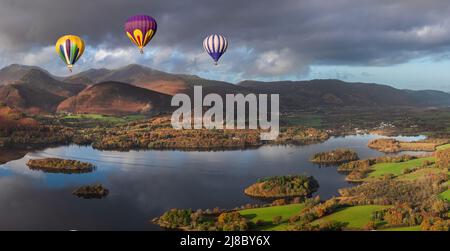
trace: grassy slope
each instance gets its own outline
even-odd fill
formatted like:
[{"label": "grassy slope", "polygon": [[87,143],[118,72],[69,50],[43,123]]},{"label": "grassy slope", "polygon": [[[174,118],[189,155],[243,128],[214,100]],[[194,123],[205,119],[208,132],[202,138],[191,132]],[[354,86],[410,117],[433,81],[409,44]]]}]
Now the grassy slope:
[{"label": "grassy slope", "polygon": [[406,227],[402,227],[390,228],[382,229],[379,231],[421,231],[421,230],[420,226],[410,226]]},{"label": "grassy slope", "polygon": [[450,189],[440,194],[441,198],[442,198],[450,202]]},{"label": "grassy slope", "polygon": [[289,115],[282,118],[282,121],[288,124],[288,125],[297,126],[303,126],[317,128],[321,128],[323,121],[321,116],[313,114],[309,114],[305,113],[306,114],[296,115]]},{"label": "grassy slope", "polygon": [[[291,205],[279,206],[268,207],[260,208],[250,209],[239,211],[240,214],[249,219],[255,224],[258,220],[265,222],[264,226],[260,226],[255,230],[285,230],[287,225],[287,220],[292,216],[299,212],[304,208],[304,204],[289,204]],[[282,223],[278,225],[273,225],[272,222],[273,218],[277,216],[282,216]]]},{"label": "grassy slope", "polygon": [[446,173],[447,171],[443,169],[439,168],[422,168],[424,169],[420,169],[408,174],[400,175],[398,178],[398,179],[403,180],[407,180],[411,181],[415,180],[432,175],[436,175],[440,173]]},{"label": "grassy slope", "polygon": [[435,149],[439,150],[443,150],[448,149],[450,148],[450,144],[447,144],[439,146]]},{"label": "grassy slope", "polygon": [[144,116],[140,115],[133,115],[121,117],[108,116],[97,114],[76,114],[74,115],[67,115],[62,119],[86,120],[84,119],[91,120],[97,120],[114,123],[122,123],[130,121],[144,118]]},{"label": "grassy slope", "polygon": [[370,221],[373,212],[381,210],[387,207],[386,206],[372,205],[367,205],[363,206],[358,206],[348,207],[338,211],[332,214],[319,219],[313,222],[313,224],[322,224],[320,223],[335,221],[347,224],[346,228],[353,229],[360,229],[366,224]]},{"label": "grassy slope", "polygon": [[[450,202],[450,181],[446,181],[448,182],[444,183],[444,186],[447,186],[448,189],[440,194],[440,197],[443,199],[448,200],[446,201]],[[450,171],[448,173],[450,176]],[[449,215],[450,217],[450,213],[449,211]]]},{"label": "grassy slope", "polygon": [[[448,181],[445,183],[444,182],[444,186],[448,186],[446,187],[449,189],[444,192],[440,194],[440,197],[448,201],[449,203],[450,201],[450,180]],[[449,177],[450,175],[450,170],[448,173]]]},{"label": "grassy slope", "polygon": [[405,169],[409,168],[420,167],[426,160],[434,162],[434,158],[432,157],[428,157],[426,158],[421,158],[399,163],[382,163],[373,165],[372,168],[374,171],[369,174],[368,178],[379,177],[387,174],[400,175],[401,175]]}]

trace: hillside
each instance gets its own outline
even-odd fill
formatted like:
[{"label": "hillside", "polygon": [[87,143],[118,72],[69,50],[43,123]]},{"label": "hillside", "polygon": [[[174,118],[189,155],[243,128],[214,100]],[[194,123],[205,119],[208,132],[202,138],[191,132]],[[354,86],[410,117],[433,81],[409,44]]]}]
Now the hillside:
[{"label": "hillside", "polygon": [[432,90],[414,91],[408,90],[404,90],[408,96],[414,100],[414,101],[423,106],[450,106],[450,94],[445,92]]},{"label": "hillside", "polygon": [[113,70],[103,69],[92,69],[73,76],[66,79],[68,81],[79,78],[88,79],[94,83],[98,83],[110,81],[116,81],[124,83],[128,83],[136,86],[163,93],[170,95],[174,95],[178,93],[185,93],[189,95],[193,95],[193,86],[198,85],[204,86],[203,91],[205,93],[217,93],[223,95],[227,93],[235,93],[239,92],[246,93],[245,89],[230,83],[220,81],[208,80],[197,77],[192,75],[172,74],[156,70],[140,65],[133,64]]},{"label": "hillside", "polygon": [[297,109],[305,109],[313,107],[334,106],[364,106],[368,107],[411,106],[446,106],[450,105],[450,94],[438,91],[421,91],[401,90],[385,85],[361,83],[349,83],[338,80],[313,80],[309,81],[293,81],[271,82],[243,81],[237,85],[244,87],[257,93],[276,93],[280,94],[280,105],[284,110]]},{"label": "hillside", "polygon": [[[37,68],[22,68],[20,75],[20,79],[16,79],[8,84],[0,86],[0,101],[8,106],[24,112],[33,113],[51,113],[56,111],[56,108],[61,101],[78,93],[86,87],[82,84],[72,84],[59,81],[54,78],[46,72]],[[7,75],[3,75],[4,78]],[[19,75],[14,75],[18,77]]]},{"label": "hillside", "polygon": [[12,84],[18,81],[24,77],[30,70],[39,70],[45,72],[45,73],[50,75],[49,73],[38,67],[33,66],[29,66],[14,64],[13,64],[1,69],[0,70],[0,86],[5,85]]},{"label": "hillside", "polygon": [[19,85],[23,85],[32,88],[44,90],[55,95],[62,97],[69,97],[74,95],[78,93],[83,90],[87,86],[80,84],[76,84],[68,83],[57,80],[51,76],[47,73],[43,71],[35,69],[32,69],[19,80],[16,84]]},{"label": "hillside", "polygon": [[84,113],[91,113],[109,115],[145,114],[156,114],[165,112],[170,109],[170,104],[171,96],[123,83],[117,82],[104,82],[90,87],[81,92],[77,95],[64,100],[57,108],[57,112]]},{"label": "hillside", "polygon": [[31,118],[27,117],[23,114],[16,110],[10,108],[1,104],[0,105],[0,129],[11,128],[26,127],[30,127],[37,126],[38,122]]},{"label": "hillside", "polygon": [[68,78],[69,81],[76,78],[83,78],[88,79],[94,83],[101,83],[103,82],[114,81],[131,84],[136,86],[172,95],[179,92],[183,92],[186,88],[183,80],[175,75],[170,74],[145,67],[137,65],[130,65],[115,70],[101,69],[91,69]]}]

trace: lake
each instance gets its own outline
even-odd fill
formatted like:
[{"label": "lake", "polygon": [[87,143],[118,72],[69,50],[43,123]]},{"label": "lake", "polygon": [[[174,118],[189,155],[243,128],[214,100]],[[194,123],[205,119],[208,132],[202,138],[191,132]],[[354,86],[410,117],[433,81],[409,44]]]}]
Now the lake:
[{"label": "lake", "polygon": [[[91,147],[71,145],[52,148],[27,153],[23,158],[0,165],[0,230],[161,230],[149,221],[172,208],[232,208],[249,203],[262,203],[244,195],[243,190],[259,178],[276,175],[305,174],[314,176],[320,184],[319,195],[324,199],[337,195],[337,189],[350,186],[345,180],[345,176],[336,172],[336,167],[320,167],[309,162],[309,158],[315,153],[345,147],[357,151],[361,159],[385,155],[367,147],[368,141],[381,136],[373,135],[358,135],[344,137],[332,138],[323,143],[304,146],[264,146],[258,149],[208,152],[158,151],[140,151],[120,152],[95,150]],[[74,159],[93,163],[98,167],[93,173],[83,174],[52,174],[30,170],[25,164],[29,159],[51,157]],[[102,184],[111,191],[107,198],[100,200],[83,200],[72,195],[72,191],[80,185]],[[401,140],[416,140],[425,138],[421,137],[397,137]]]}]

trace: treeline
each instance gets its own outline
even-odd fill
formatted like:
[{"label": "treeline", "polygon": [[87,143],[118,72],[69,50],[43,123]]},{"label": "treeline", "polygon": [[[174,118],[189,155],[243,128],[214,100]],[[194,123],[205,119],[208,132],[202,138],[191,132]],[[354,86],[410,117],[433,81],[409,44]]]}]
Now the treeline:
[{"label": "treeline", "polygon": [[421,230],[426,231],[449,231],[450,227],[450,220],[447,219],[447,215],[450,208],[446,201],[436,198],[431,201],[428,206],[422,207],[412,207],[405,203],[400,203],[380,211],[377,211],[372,214],[371,220],[365,227],[365,229],[370,230],[377,229],[379,226],[388,227],[420,226]]},{"label": "treeline", "polygon": [[51,145],[69,144],[75,134],[74,130],[70,128],[57,126],[52,126],[38,125],[40,126],[30,127],[6,128],[0,129],[0,147],[11,149],[26,149],[44,147]]},{"label": "treeline", "polygon": [[236,211],[226,212],[208,212],[200,210],[195,211],[195,212],[190,209],[173,209],[163,214],[160,218],[154,220],[154,222],[160,225],[161,227],[169,229],[186,230],[209,231],[244,231],[249,230],[250,222]]},{"label": "treeline", "polygon": [[437,146],[448,143],[450,141],[447,139],[428,139],[419,141],[411,142],[403,142],[395,139],[389,138],[384,138],[380,139],[376,139],[369,142],[368,147],[386,153],[395,153],[403,151],[428,151],[430,152],[435,151]]},{"label": "treeline", "polygon": [[330,199],[322,203],[319,196],[314,198],[308,199],[305,202],[305,208],[295,215],[289,218],[288,222],[289,224],[288,229],[296,231],[338,231],[342,230],[345,226],[344,224],[337,222],[325,222],[321,224],[312,224],[312,222],[327,215],[331,214],[342,208],[347,205],[341,203],[339,199],[335,198]]},{"label": "treeline", "polygon": [[435,155],[436,159],[436,167],[441,168],[450,168],[450,148],[446,149],[436,151]]}]

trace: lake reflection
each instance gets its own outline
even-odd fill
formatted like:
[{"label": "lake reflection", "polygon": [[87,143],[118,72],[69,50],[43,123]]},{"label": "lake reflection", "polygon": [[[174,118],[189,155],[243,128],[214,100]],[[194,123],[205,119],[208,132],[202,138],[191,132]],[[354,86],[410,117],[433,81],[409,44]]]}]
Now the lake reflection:
[{"label": "lake reflection", "polygon": [[[0,165],[0,230],[158,230],[159,228],[148,221],[172,208],[232,208],[248,203],[260,202],[243,195],[243,189],[262,177],[277,175],[298,174],[312,175],[319,181],[320,187],[318,194],[323,198],[329,198],[336,195],[339,188],[351,186],[345,181],[345,176],[337,173],[334,167],[321,168],[312,164],[308,160],[314,153],[344,147],[354,149],[363,158],[379,156],[384,154],[367,148],[368,140],[381,137],[372,135],[358,135],[331,139],[321,144],[305,146],[265,146],[258,149],[215,152],[147,151],[115,152],[94,150],[90,147],[73,146],[63,146],[29,153],[23,158]],[[43,158],[46,157],[58,157],[91,162],[98,166],[95,172],[86,174],[51,174],[31,170],[24,164],[31,158]],[[109,196],[101,200],[84,200],[74,196],[70,193],[79,186],[100,183],[110,190]],[[416,140],[424,137],[401,137],[402,140]]]}]

